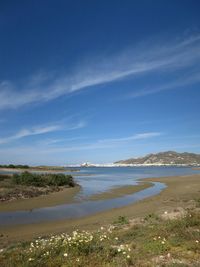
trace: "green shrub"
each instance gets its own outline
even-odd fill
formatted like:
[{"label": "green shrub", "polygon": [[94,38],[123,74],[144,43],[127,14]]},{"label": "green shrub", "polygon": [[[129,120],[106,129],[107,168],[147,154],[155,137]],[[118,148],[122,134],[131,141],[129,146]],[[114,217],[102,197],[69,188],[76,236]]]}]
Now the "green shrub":
[{"label": "green shrub", "polygon": [[49,174],[45,175],[42,176],[45,176],[44,179],[45,179],[46,176],[46,178],[48,186],[49,185],[56,186],[60,186],[69,185],[71,187],[75,186],[75,184],[72,176],[71,175],[59,174]]},{"label": "green shrub", "polygon": [[34,186],[38,187],[49,186],[62,186],[67,185],[71,187],[75,187],[75,183],[72,176],[71,175],[59,174],[36,174],[25,171],[26,172],[24,172],[20,174],[14,174],[12,177],[12,182],[15,184],[19,185]]},{"label": "green shrub", "polygon": [[11,177],[9,175],[5,174],[0,174],[0,181],[2,181],[6,179],[9,179]]},{"label": "green shrub", "polygon": [[113,224],[118,224],[122,225],[127,224],[129,223],[128,219],[124,216],[119,216],[117,220],[113,222],[115,223]]},{"label": "green shrub", "polygon": [[8,165],[0,165],[0,168],[13,168],[13,169],[17,168],[22,169],[26,169],[31,168],[27,165],[18,165],[10,164]]},{"label": "green shrub", "polygon": [[12,178],[12,179],[15,184],[31,186],[44,186],[45,184],[41,176],[42,175],[38,175],[36,174],[30,173],[26,171],[27,172],[24,172],[20,174],[14,174]]},{"label": "green shrub", "polygon": [[158,221],[159,220],[159,216],[154,213],[153,213],[146,215],[144,218],[145,221]]}]

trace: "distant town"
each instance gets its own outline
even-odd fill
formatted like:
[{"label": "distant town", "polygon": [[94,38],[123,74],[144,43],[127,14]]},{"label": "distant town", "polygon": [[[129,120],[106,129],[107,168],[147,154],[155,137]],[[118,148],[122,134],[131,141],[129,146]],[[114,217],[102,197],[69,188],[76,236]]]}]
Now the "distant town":
[{"label": "distant town", "polygon": [[176,166],[185,167],[189,166],[198,167],[200,166],[200,156],[199,154],[184,152],[185,153],[180,153],[173,151],[168,151],[166,152],[162,152],[154,154],[149,154],[143,157],[127,159],[128,160],[123,160],[112,163],[97,164],[88,162],[85,162],[81,164],[77,165],[70,165],[70,167],[138,167],[161,166]]}]

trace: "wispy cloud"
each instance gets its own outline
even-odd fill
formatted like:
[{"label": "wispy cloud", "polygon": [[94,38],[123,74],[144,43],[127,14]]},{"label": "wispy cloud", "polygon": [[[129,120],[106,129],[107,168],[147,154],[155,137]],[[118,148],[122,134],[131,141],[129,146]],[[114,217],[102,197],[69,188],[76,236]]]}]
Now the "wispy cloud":
[{"label": "wispy cloud", "polygon": [[70,151],[88,150],[103,149],[108,148],[112,148],[116,147],[120,145],[124,145],[124,143],[127,143],[135,140],[143,140],[155,137],[161,136],[164,133],[156,132],[148,132],[144,133],[141,133],[126,137],[116,138],[101,139],[96,141],[96,142],[85,144],[80,144],[76,146],[71,146],[63,148],[55,148],[57,152]]},{"label": "wispy cloud", "polygon": [[78,66],[78,67],[67,74],[58,75],[54,74],[50,75],[46,73],[41,73],[33,77],[29,80],[24,81],[22,84],[14,84],[9,81],[2,81],[0,84],[0,109],[16,108],[26,104],[44,102],[52,100],[61,96],[70,94],[90,87],[115,81],[132,76],[142,75],[154,71],[168,71],[170,72],[176,69],[180,69],[198,64],[200,57],[200,35],[196,35],[180,41],[164,43],[148,44],[139,46],[114,56],[106,56],[100,60],[94,60]]},{"label": "wispy cloud", "polygon": [[46,146],[57,145],[61,144],[64,145],[75,142],[77,143],[78,141],[88,139],[88,137],[84,137],[80,136],[78,137],[66,138],[50,139],[43,139],[38,142],[39,145]]},{"label": "wispy cloud", "polygon": [[21,139],[25,137],[37,135],[46,134],[52,132],[61,131],[61,130],[65,131],[69,131],[78,129],[82,128],[86,126],[86,122],[82,121],[75,124],[64,125],[60,124],[51,125],[45,126],[37,126],[29,128],[19,130],[18,132],[10,136],[0,138],[0,144],[4,144],[9,143],[16,140]]},{"label": "wispy cloud", "polygon": [[136,98],[145,96],[157,93],[164,91],[170,90],[175,88],[179,88],[194,84],[200,82],[200,72],[196,72],[191,74],[188,73],[188,76],[181,77],[181,79],[177,79],[176,81],[171,82],[160,85],[148,87],[146,87],[141,90],[135,90],[135,91],[131,93],[126,95],[125,98]]},{"label": "wispy cloud", "polygon": [[61,152],[72,151],[91,150],[102,149],[109,148],[113,148],[135,140],[142,140],[151,138],[156,137],[162,135],[162,133],[156,132],[147,132],[145,133],[141,133],[126,137],[116,138],[100,139],[94,142],[78,144],[78,145],[69,146],[61,147],[58,146],[53,148],[47,148],[47,147],[42,151],[46,151],[47,150],[53,152]]},{"label": "wispy cloud", "polygon": [[47,133],[57,131],[61,129],[61,127],[57,125],[51,125],[53,126],[41,127],[36,127],[28,129],[23,129],[19,131],[15,134],[4,138],[0,138],[0,144],[3,144],[8,143],[12,141],[16,140],[29,136],[38,135]]},{"label": "wispy cloud", "polygon": [[112,143],[125,142],[129,141],[136,140],[146,139],[159,136],[163,134],[159,132],[147,132],[145,133],[141,133],[126,137],[110,139],[104,139],[97,141],[100,143]]},{"label": "wispy cloud", "polygon": [[[75,151],[94,150],[112,148],[120,146],[125,144],[126,143],[136,140],[143,140],[155,137],[162,135],[162,133],[156,132],[145,132],[147,133],[142,133],[136,134],[132,136],[117,138],[104,139],[100,139],[96,141],[88,143],[86,142],[80,142],[76,144],[70,146],[69,147],[68,142],[74,141],[82,138],[77,137],[65,139],[60,139],[44,140],[40,142],[34,146],[28,147],[30,146],[26,147],[21,146],[16,149],[20,151],[20,153],[24,154],[29,153],[35,153],[39,151],[40,151],[40,154],[44,154],[61,153],[71,151]],[[22,138],[26,136],[37,134],[41,134],[41,132],[45,133],[45,129],[41,130],[43,131],[33,131],[29,130],[29,133],[24,131],[24,133],[21,131],[15,135],[9,137],[5,139],[0,139],[0,144],[6,143],[14,140]],[[13,151],[13,148],[6,148],[7,152],[12,151]],[[62,142],[66,142],[64,146]],[[62,144],[61,146],[59,143],[60,141]],[[53,143],[56,146],[52,146]],[[3,151],[2,148],[0,151]]]}]

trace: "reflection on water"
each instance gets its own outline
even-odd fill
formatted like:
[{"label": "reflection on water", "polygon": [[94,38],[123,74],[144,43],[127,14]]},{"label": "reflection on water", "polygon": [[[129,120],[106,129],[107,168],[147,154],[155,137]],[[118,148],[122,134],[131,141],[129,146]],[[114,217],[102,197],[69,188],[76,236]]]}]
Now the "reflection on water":
[{"label": "reflection on water", "polygon": [[113,199],[106,200],[92,201],[85,201],[80,203],[63,205],[56,206],[52,207],[37,209],[30,211],[5,212],[0,214],[0,225],[10,225],[32,223],[57,220],[71,218],[76,218],[84,216],[101,211],[124,206],[145,198],[154,195],[158,193],[166,187],[164,184],[156,182],[152,187],[146,189],[136,193]]},{"label": "reflection on water", "polygon": [[80,173],[72,173],[76,180],[82,187],[82,191],[77,196],[78,199],[82,200],[80,203],[68,204],[45,208],[35,209],[30,211],[0,212],[0,225],[8,225],[34,223],[45,221],[50,221],[71,218],[77,218],[101,211],[124,206],[133,203],[137,201],[157,194],[166,187],[164,183],[153,183],[153,186],[136,193],[112,199],[93,201],[84,200],[84,198],[100,192],[104,192],[114,187],[137,184],[138,180],[149,177],[159,177],[191,174],[200,172],[187,168],[165,167],[127,167],[125,168],[118,167],[114,168],[81,168]]},{"label": "reflection on water", "polygon": [[78,176],[79,173],[72,173],[78,183],[82,186],[82,190],[78,197],[85,197],[89,196],[109,190],[115,187],[129,185],[133,185],[137,184],[138,180],[143,178],[154,177],[161,177],[192,174],[195,173],[199,173],[199,171],[192,170],[192,168],[180,167],[116,167],[112,168],[110,167],[98,168],[92,167],[94,168],[81,168],[80,171],[81,176]]}]

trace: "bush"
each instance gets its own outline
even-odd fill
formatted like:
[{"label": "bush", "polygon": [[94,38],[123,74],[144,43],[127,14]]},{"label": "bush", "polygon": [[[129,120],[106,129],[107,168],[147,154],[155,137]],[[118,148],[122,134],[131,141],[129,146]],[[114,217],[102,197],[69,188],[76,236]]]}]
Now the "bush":
[{"label": "bush", "polygon": [[124,216],[119,216],[117,220],[113,222],[115,223],[113,224],[118,224],[122,225],[130,223],[129,222],[129,220]]},{"label": "bush", "polygon": [[14,174],[12,178],[12,179],[14,183],[19,185],[36,186],[43,186],[45,185],[44,181],[41,176],[42,175],[38,175],[36,174],[30,173],[26,171],[27,172],[24,172],[20,174]]},{"label": "bush", "polygon": [[26,172],[24,172],[20,174],[14,174],[12,177],[12,182],[15,184],[19,185],[34,186],[38,187],[51,186],[62,186],[66,185],[72,187],[76,186],[72,176],[71,175],[59,174],[36,174],[25,171]]},{"label": "bush", "polygon": [[47,174],[46,176],[45,174],[47,181],[48,185],[57,186],[69,185],[70,187],[74,187],[75,185],[73,178],[71,175],[59,174]]},{"label": "bush", "polygon": [[5,174],[0,174],[0,181],[2,181],[6,179],[9,179],[11,177],[9,175]]},{"label": "bush", "polygon": [[26,169],[31,168],[27,165],[18,165],[10,164],[8,165],[0,165],[0,168],[13,168],[13,169],[17,168],[22,169]]}]

